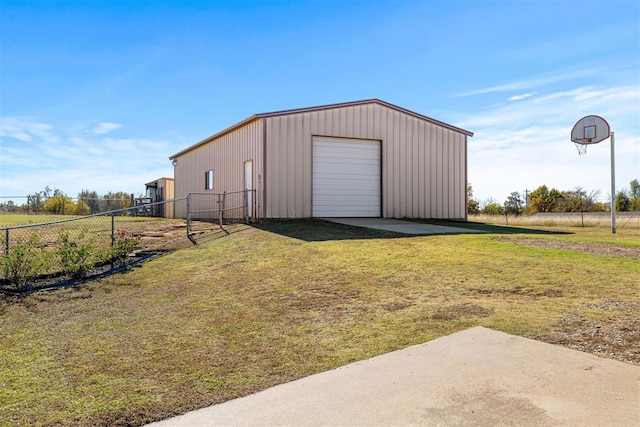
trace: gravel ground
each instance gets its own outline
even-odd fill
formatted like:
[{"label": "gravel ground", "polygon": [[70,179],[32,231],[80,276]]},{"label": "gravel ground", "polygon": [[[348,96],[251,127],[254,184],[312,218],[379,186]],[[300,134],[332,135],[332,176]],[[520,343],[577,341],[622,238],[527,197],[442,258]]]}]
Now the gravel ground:
[{"label": "gravel ground", "polygon": [[628,247],[604,243],[571,242],[567,241],[540,239],[534,239],[507,237],[501,237],[499,241],[522,244],[537,247],[558,249],[582,252],[599,255],[603,255],[619,257],[623,258],[640,259],[640,248]]},{"label": "gravel ground", "polygon": [[636,302],[629,303],[613,301],[606,301],[599,304],[581,306],[579,310],[599,311],[603,314],[603,318],[596,320],[587,318],[577,312],[565,313],[562,320],[561,330],[547,336],[537,337],[537,339],[550,343],[563,345],[567,347],[605,357],[640,365],[640,303]]},{"label": "gravel ground", "polygon": [[[533,338],[550,343],[563,345],[567,347],[605,357],[640,365],[640,300],[636,302],[607,301],[597,304],[590,304],[582,306],[573,312],[563,314],[560,330],[552,334]],[[603,243],[571,242],[555,240],[503,237],[499,241],[522,244],[537,247],[550,248],[581,252],[600,255],[640,260],[640,248],[627,247]],[[585,311],[595,312],[600,315],[597,321],[580,314]]]}]

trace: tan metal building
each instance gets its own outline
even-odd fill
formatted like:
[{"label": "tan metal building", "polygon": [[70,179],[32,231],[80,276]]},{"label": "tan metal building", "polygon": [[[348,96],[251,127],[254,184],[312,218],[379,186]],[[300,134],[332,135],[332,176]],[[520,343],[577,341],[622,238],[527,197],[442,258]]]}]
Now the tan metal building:
[{"label": "tan metal building", "polygon": [[[150,203],[156,203],[174,199],[174,179],[171,178],[164,177],[145,184],[146,189],[145,194]],[[174,218],[174,202],[168,202],[166,203],[153,206],[153,215],[169,218]]]},{"label": "tan metal building", "polygon": [[[251,215],[264,218],[363,217],[465,219],[467,210],[467,140],[473,133],[377,99],[359,101],[267,113],[256,114],[171,156],[174,165],[175,197],[180,198],[192,192],[229,192],[256,189],[256,212]],[[176,216],[186,215],[177,208]]]}]

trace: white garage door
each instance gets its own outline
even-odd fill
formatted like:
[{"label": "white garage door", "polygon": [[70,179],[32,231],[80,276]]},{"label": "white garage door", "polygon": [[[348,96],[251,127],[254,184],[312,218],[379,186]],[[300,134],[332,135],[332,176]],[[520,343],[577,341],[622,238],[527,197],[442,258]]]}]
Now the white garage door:
[{"label": "white garage door", "polygon": [[313,206],[312,213],[314,217],[381,217],[381,180],[380,141],[321,137],[313,137]]}]

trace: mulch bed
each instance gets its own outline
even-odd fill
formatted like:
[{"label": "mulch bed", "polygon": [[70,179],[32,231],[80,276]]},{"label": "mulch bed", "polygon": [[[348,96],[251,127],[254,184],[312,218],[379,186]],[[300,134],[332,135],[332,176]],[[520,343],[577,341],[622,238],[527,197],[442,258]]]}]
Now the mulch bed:
[{"label": "mulch bed", "polygon": [[25,287],[19,288],[12,284],[6,279],[0,279],[0,293],[11,296],[24,296],[36,292],[52,290],[76,286],[81,284],[124,271],[144,262],[159,256],[162,252],[140,252],[128,257],[127,262],[121,265],[109,263],[105,263],[94,267],[85,277],[79,278],[75,278],[61,273],[38,276]]}]

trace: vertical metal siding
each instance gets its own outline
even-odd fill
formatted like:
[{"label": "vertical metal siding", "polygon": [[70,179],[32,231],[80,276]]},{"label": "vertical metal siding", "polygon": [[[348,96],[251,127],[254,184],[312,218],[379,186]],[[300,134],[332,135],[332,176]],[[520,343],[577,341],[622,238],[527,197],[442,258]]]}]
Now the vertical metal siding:
[{"label": "vertical metal siding", "polygon": [[265,216],[272,218],[303,218],[312,216],[312,136],[320,136],[380,140],[382,163],[382,216],[389,217],[456,218],[465,219],[466,181],[466,136],[462,134],[388,108],[377,104],[362,105],[300,113],[266,118],[266,147],[268,184],[266,188],[267,202]]},{"label": "vertical metal siding", "polygon": [[[185,197],[189,192],[208,192],[215,193],[241,191],[244,187],[244,161],[253,160],[254,169],[253,173],[254,179],[253,188],[257,189],[257,203],[262,206],[262,192],[258,182],[262,182],[264,176],[263,167],[263,147],[262,143],[263,133],[263,121],[256,120],[217,138],[193,150],[187,152],[176,158],[178,164],[174,167],[175,187],[175,198]],[[212,190],[204,190],[204,173],[209,170],[214,170],[214,185]],[[184,204],[176,204],[176,216],[184,217],[186,213]]]},{"label": "vertical metal siding", "polygon": [[[173,179],[164,179],[164,200],[169,200],[174,199],[175,195],[175,188]],[[168,218],[173,218],[174,214],[174,202],[170,202],[165,204],[164,215]]]}]

